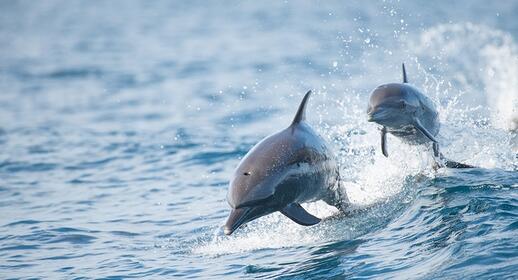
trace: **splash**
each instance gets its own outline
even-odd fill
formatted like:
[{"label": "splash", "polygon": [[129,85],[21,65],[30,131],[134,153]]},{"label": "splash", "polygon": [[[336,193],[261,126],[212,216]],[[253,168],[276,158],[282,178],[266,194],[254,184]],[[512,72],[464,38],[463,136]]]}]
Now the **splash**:
[{"label": "splash", "polygon": [[[198,246],[193,249],[193,253],[212,255],[228,254],[261,249],[290,247],[308,244],[313,244],[321,240],[327,240],[325,231],[318,227],[304,227],[293,222],[278,212],[260,218],[249,223],[243,226],[232,235],[228,236],[223,235],[220,228],[216,228],[212,237],[209,238],[207,242],[203,242]],[[312,203],[308,203],[303,205],[308,211],[323,219],[330,218],[339,211],[335,208],[330,206],[323,202],[320,201]],[[324,221],[319,224],[326,224]]]},{"label": "splash", "polygon": [[464,23],[460,24],[440,24],[421,33],[417,40],[408,45],[416,55],[415,59],[420,75],[417,83],[437,103],[442,125],[440,135],[441,145],[446,156],[455,160],[486,168],[514,169],[518,162],[514,151],[518,147],[515,134],[518,115],[518,47],[510,34],[481,25]]},{"label": "splash", "polygon": [[[511,34],[487,26],[468,23],[442,24],[424,31],[411,47],[419,59],[422,65],[427,65],[426,69],[435,74],[440,74],[438,68],[443,70],[444,79],[430,79],[428,84],[435,84],[436,90],[438,84],[445,82],[449,89],[441,91],[443,101],[449,99],[451,104],[464,106],[465,113],[471,113],[479,119],[488,117],[493,127],[498,129],[513,130],[518,129],[518,47]],[[452,96],[451,91],[459,93]]]}]

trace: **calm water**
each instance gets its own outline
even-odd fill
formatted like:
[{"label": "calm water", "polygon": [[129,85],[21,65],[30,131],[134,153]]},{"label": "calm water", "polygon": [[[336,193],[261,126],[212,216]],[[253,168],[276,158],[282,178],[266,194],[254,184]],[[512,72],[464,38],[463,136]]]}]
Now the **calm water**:
[{"label": "calm water", "polygon": [[[0,1],[0,278],[64,279],[83,278],[213,278],[354,278],[497,279],[518,278],[518,165],[516,136],[511,133],[518,108],[518,1],[500,1],[486,5],[487,1],[444,1],[430,6],[430,1],[373,2],[216,1]],[[230,210],[226,202],[227,182],[240,159],[258,140],[288,125],[305,90],[316,89],[307,111],[309,122],[331,143],[339,158],[344,186],[356,210],[350,217],[337,216],[337,210],[319,201],[305,206],[325,221],[313,227],[302,227],[277,214],[258,219],[228,238],[219,230]],[[366,121],[365,111],[369,92],[378,84],[401,80],[400,63],[405,60],[410,81],[427,92],[439,106],[443,124],[440,139],[447,157],[481,167],[468,170],[431,170],[429,152],[408,146],[389,136],[390,159],[380,155],[378,127]]]}]

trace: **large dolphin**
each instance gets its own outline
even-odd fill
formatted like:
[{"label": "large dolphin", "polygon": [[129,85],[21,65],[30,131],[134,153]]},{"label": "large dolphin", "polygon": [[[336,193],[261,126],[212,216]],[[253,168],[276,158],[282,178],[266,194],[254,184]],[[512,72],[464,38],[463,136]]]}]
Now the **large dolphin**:
[{"label": "large dolphin", "polygon": [[407,143],[413,145],[419,145],[432,143],[434,154],[434,158],[438,167],[462,168],[472,168],[472,166],[445,159],[439,149],[439,143],[437,137],[440,128],[440,124],[437,111],[433,102],[416,88],[408,83],[408,81],[404,64],[402,64],[403,78],[403,83],[391,83],[378,86],[371,94],[367,112],[368,116],[368,121],[377,123],[382,126],[381,131],[381,149],[384,156],[388,157],[386,134],[390,133]]},{"label": "large dolphin", "polygon": [[231,180],[227,198],[232,209],[224,227],[224,233],[230,236],[239,226],[258,218],[279,211],[296,223],[307,226],[319,223],[320,219],[307,212],[299,203],[321,200],[340,209],[343,200],[338,193],[339,171],[332,152],[326,143],[305,121],[305,108],[312,91],[308,91],[304,97],[292,122],[289,127],[262,140],[253,147],[240,162]]}]

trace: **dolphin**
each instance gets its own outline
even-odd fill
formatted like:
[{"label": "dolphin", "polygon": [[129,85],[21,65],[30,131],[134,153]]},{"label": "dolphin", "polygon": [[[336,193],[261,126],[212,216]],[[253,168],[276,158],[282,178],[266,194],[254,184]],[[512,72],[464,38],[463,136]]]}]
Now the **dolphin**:
[{"label": "dolphin", "polygon": [[230,182],[227,200],[232,209],[224,227],[224,234],[229,235],[242,225],[260,217],[279,211],[293,221],[301,225],[310,226],[319,223],[320,219],[309,213],[300,205],[301,203],[322,200],[329,204],[341,209],[342,202],[348,199],[338,193],[339,175],[339,170],[333,154],[323,138],[318,135],[305,121],[305,109],[312,91],[307,91],[290,126],[283,130],[267,137],[258,143],[246,154],[237,167]]},{"label": "dolphin", "polygon": [[425,145],[432,144],[435,159],[437,167],[462,168],[473,168],[473,166],[445,159],[439,149],[439,143],[437,138],[440,128],[439,115],[433,102],[417,88],[409,84],[408,81],[404,63],[402,65],[403,79],[403,83],[391,83],[381,85],[374,89],[370,97],[367,112],[369,122],[374,122],[381,125],[381,151],[384,156],[388,157],[386,134],[390,133],[407,143],[413,145]]}]

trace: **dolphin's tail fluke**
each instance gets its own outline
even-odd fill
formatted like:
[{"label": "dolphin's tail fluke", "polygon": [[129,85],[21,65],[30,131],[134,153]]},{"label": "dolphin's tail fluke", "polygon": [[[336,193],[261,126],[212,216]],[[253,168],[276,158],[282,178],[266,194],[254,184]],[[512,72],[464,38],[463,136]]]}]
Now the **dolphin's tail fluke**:
[{"label": "dolphin's tail fluke", "polygon": [[436,163],[436,168],[440,168],[443,167],[460,169],[469,168],[477,168],[474,166],[450,160],[444,157],[444,156],[439,150],[439,146],[437,142],[434,142],[432,148],[433,146],[433,152]]},{"label": "dolphin's tail fluke", "polygon": [[437,167],[443,167],[459,169],[472,168],[477,168],[474,166],[470,165],[454,161],[448,159],[444,157],[442,153],[439,153],[439,156],[436,160]]},{"label": "dolphin's tail fluke", "polygon": [[449,160],[444,159],[443,161],[445,166],[445,167],[450,168],[462,169],[469,168],[477,168],[474,166],[457,162]]}]

